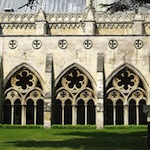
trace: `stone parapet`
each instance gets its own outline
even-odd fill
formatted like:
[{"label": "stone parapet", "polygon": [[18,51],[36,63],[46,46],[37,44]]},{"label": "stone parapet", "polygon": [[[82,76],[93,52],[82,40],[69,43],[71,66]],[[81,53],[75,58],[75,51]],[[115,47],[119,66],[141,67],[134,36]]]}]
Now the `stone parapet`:
[{"label": "stone parapet", "polygon": [[[45,29],[43,29],[43,30],[40,34],[44,33],[42,34],[61,35],[84,35],[85,31],[88,36],[88,32],[86,23],[92,20],[88,20],[87,16],[87,12],[79,13],[45,13],[43,12],[45,16],[45,20],[38,20],[38,13],[30,14],[32,13],[28,14],[22,13],[20,14],[13,12],[9,13],[1,13],[0,16],[0,20],[1,34],[6,35],[10,35],[8,34],[15,35],[19,35],[17,34],[25,35],[29,34],[30,35],[34,35],[37,33],[32,29],[36,30],[36,28],[41,28],[41,25],[40,21],[42,22]],[[150,23],[149,21],[150,17],[150,13],[142,13],[137,15],[134,13],[122,13],[110,14],[99,12],[95,12],[94,11],[92,23],[94,20],[94,25],[95,31],[91,34],[102,35],[134,35],[135,33],[139,35],[150,35]],[[136,32],[138,27],[139,28],[140,28],[138,33]],[[37,26],[37,22],[40,25],[40,26]],[[18,29],[20,30],[21,28],[21,32],[19,31],[18,33]],[[46,26],[44,25],[47,24]],[[92,30],[93,32],[93,27]]]}]

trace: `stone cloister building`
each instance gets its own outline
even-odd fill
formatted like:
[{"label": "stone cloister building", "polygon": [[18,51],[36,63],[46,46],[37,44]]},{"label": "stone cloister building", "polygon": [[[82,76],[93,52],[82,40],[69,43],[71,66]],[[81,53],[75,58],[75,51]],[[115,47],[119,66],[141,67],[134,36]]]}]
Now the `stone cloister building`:
[{"label": "stone cloister building", "polygon": [[100,128],[107,124],[122,124],[126,125],[131,124],[145,124],[147,117],[142,113],[144,104],[150,104],[150,42],[150,14],[148,10],[141,10],[137,15],[133,12],[126,12],[110,14],[104,13],[105,9],[100,9],[97,5],[102,2],[108,3],[115,2],[112,0],[103,1],[97,0],[92,1],[88,0],[44,0],[35,4],[32,9],[26,5],[20,9],[16,9],[26,4],[27,0],[18,0],[14,1],[2,0],[0,8],[0,88],[0,122],[6,124],[42,124],[46,127],[50,127],[53,124],[70,124],[74,125],[79,124],[96,124],[97,128]]}]

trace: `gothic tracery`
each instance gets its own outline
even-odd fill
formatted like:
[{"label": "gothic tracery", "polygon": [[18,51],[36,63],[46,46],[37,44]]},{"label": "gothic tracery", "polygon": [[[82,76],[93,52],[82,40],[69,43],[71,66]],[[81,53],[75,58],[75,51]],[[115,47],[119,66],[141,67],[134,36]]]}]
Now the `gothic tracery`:
[{"label": "gothic tracery", "polygon": [[[95,122],[95,100],[94,89],[93,89],[91,81],[88,78],[83,72],[76,67],[74,67],[71,69],[61,78],[56,87],[55,97],[56,99],[53,103],[55,106],[54,105],[55,113],[54,118],[56,118],[56,116],[60,116],[59,121],[55,121],[55,123],[60,122],[58,123],[64,124],[69,123],[67,122],[74,124],[86,124],[90,123],[94,124]],[[70,121],[65,121],[67,120],[63,117],[67,115],[67,113],[70,113]],[[90,120],[91,112],[93,117]],[[58,115],[58,109],[60,110]],[[56,112],[56,108],[57,106],[57,112]],[[77,116],[77,121],[76,119]]]},{"label": "gothic tracery", "polygon": [[[107,116],[110,120],[105,122],[107,123],[105,124],[109,123],[108,124],[113,122],[113,124],[117,124],[115,123],[118,122],[116,117],[118,114],[116,113],[120,113],[122,114],[119,119],[122,120],[121,124],[131,124],[130,120],[134,120],[136,121],[132,122],[134,124],[145,123],[139,121],[139,114],[142,113],[138,111],[142,111],[141,106],[141,101],[147,101],[146,89],[145,89],[142,81],[137,74],[135,74],[132,70],[127,67],[126,67],[123,69],[114,76],[110,82],[107,88],[106,97],[106,104],[105,108],[106,114],[106,119],[107,121]],[[129,120],[127,120],[123,119],[125,114],[126,110],[129,112],[125,115],[129,117]],[[111,109],[111,114],[113,114],[113,115],[111,119],[108,117],[110,112],[107,110]],[[117,110],[118,107],[120,110],[119,112],[115,111]],[[122,102],[118,105],[118,101]],[[135,106],[132,108],[133,104]],[[133,118],[130,117],[132,116]],[[134,113],[133,111],[134,109]]]},{"label": "gothic tracery", "polygon": [[[11,117],[11,124],[13,124],[17,122],[20,124],[25,124],[29,122],[30,123],[36,124],[38,119],[36,119],[36,108],[35,108],[35,112],[32,110],[34,114],[32,121],[28,121],[28,116],[30,116],[30,112],[28,111],[28,107],[32,107],[27,105],[30,104],[27,102],[31,101],[34,103],[29,103],[34,107],[40,108],[42,111],[43,100],[42,88],[40,82],[36,76],[28,69],[25,67],[23,67],[11,76],[6,85],[5,89],[5,105],[7,105],[7,100],[9,100],[11,105],[11,114],[13,114]],[[21,110],[19,111],[20,113],[18,114],[16,113],[15,115],[16,109],[17,109]],[[20,116],[19,118],[20,121],[15,121],[18,115]],[[39,102],[39,99],[41,102],[40,104],[42,107],[38,106]],[[27,116],[25,118],[23,115],[25,112]],[[19,105],[19,108],[16,106]],[[42,115],[42,112],[39,114]],[[22,118],[22,122],[21,123],[21,118]],[[22,116],[21,117],[21,112],[22,114]],[[4,119],[7,120],[9,119]],[[20,111],[24,111],[22,112]],[[34,117],[34,121],[33,119]]]}]

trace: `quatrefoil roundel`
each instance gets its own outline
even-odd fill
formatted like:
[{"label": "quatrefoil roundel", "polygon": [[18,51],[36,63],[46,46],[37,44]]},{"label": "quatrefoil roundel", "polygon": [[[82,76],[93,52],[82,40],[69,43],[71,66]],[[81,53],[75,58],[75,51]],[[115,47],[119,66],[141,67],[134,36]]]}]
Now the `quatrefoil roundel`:
[{"label": "quatrefoil roundel", "polygon": [[135,39],[134,46],[136,49],[141,49],[144,45],[143,41],[138,39],[136,41]]},{"label": "quatrefoil roundel", "polygon": [[38,49],[41,48],[42,44],[43,43],[39,40],[34,40],[32,43],[32,45],[34,49]]},{"label": "quatrefoil roundel", "polygon": [[85,40],[83,44],[86,49],[88,49],[92,48],[93,44],[94,43],[90,40]]},{"label": "quatrefoil roundel", "polygon": [[61,39],[58,43],[58,46],[62,49],[66,49],[68,47],[68,43],[64,38],[62,41]]},{"label": "quatrefoil roundel", "polygon": [[15,49],[18,45],[17,41],[14,40],[10,40],[8,45],[10,49]]},{"label": "quatrefoil roundel", "polygon": [[108,44],[111,49],[113,49],[117,48],[118,44],[119,43],[115,40],[110,40]]}]

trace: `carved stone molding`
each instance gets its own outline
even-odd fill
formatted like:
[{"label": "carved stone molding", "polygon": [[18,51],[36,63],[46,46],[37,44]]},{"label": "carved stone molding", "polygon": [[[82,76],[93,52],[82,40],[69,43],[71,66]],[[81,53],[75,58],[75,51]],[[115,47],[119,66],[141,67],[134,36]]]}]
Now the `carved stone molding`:
[{"label": "carved stone molding", "polygon": [[40,49],[42,45],[42,42],[39,40],[34,40],[32,43],[33,48],[36,49]]},{"label": "carved stone molding", "polygon": [[117,40],[112,39],[112,40],[109,41],[108,44],[111,49],[113,49],[117,48],[118,44]]},{"label": "carved stone molding", "polygon": [[85,40],[83,44],[84,46],[84,48],[89,49],[91,49],[93,45],[93,42],[90,40]]},{"label": "carved stone molding", "polygon": [[63,39],[59,41],[58,44],[59,48],[64,49],[66,49],[68,46],[68,42],[64,39]]},{"label": "carved stone molding", "polygon": [[136,49],[140,49],[144,46],[144,42],[142,40],[139,39],[135,40],[134,45],[134,46]]},{"label": "carved stone molding", "polygon": [[6,24],[2,23],[1,26],[2,29],[35,29],[36,27],[36,25],[34,24],[25,24],[19,23],[21,24],[17,23],[19,24]]},{"label": "carved stone molding", "polygon": [[15,49],[18,45],[17,41],[15,40],[10,40],[8,44],[9,48],[11,49]]}]

